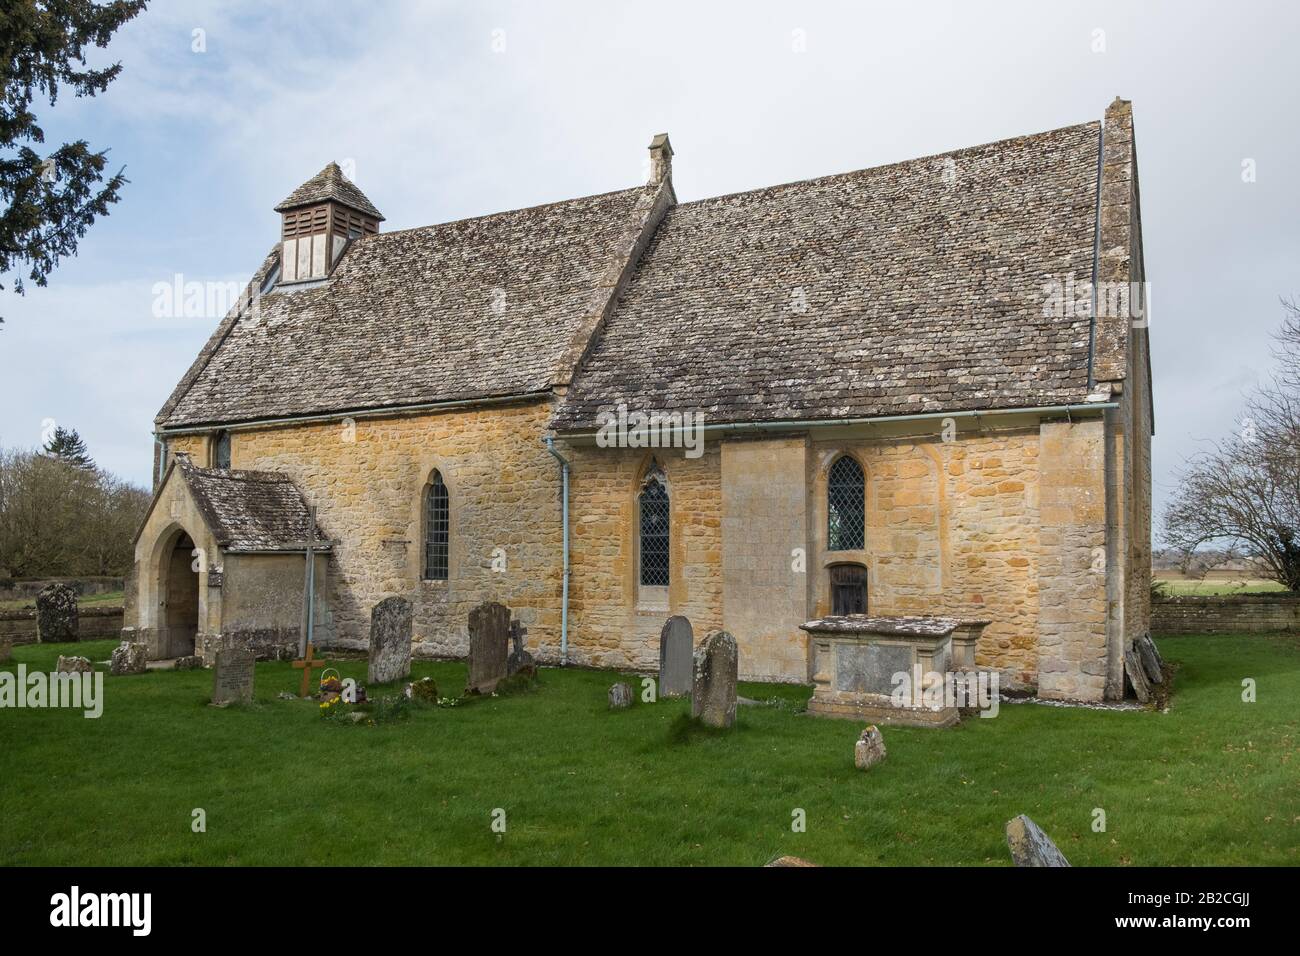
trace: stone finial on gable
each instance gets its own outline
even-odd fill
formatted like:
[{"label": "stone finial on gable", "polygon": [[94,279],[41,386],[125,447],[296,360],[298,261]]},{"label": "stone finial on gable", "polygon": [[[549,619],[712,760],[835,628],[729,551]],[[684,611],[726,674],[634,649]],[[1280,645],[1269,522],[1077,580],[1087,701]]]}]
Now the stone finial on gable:
[{"label": "stone finial on gable", "polygon": [[667,132],[655,135],[649,147],[651,166],[649,184],[656,185],[671,179],[671,165],[673,152]]}]

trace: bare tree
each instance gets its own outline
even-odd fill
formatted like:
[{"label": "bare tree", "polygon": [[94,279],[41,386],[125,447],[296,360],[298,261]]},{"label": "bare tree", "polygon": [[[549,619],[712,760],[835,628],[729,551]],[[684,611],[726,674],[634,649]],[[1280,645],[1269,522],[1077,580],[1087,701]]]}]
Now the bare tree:
[{"label": "bare tree", "polygon": [[1258,560],[1271,577],[1292,591],[1300,591],[1300,306],[1293,300],[1283,300],[1285,318],[1276,336],[1279,368],[1273,379],[1250,397],[1237,435],[1215,443],[1210,450],[1190,460],[1180,477],[1180,488],[1164,514],[1164,539],[1190,558],[1211,543]]}]

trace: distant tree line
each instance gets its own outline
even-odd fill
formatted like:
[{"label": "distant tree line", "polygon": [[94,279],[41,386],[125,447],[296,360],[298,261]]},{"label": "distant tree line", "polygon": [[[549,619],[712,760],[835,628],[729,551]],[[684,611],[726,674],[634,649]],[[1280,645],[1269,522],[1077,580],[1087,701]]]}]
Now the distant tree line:
[{"label": "distant tree line", "polygon": [[58,428],[42,450],[0,449],[0,573],[13,577],[122,575],[128,572],[133,561],[132,540],[151,498],[150,492],[116,477],[95,465],[76,430]]}]

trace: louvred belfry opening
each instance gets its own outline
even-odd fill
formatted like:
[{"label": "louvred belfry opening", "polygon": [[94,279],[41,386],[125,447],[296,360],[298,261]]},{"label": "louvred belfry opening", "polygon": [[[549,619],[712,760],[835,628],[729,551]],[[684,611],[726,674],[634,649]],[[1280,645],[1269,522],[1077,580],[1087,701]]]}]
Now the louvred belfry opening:
[{"label": "louvred belfry opening", "polygon": [[327,278],[350,242],[375,234],[384,218],[357,186],[346,177],[337,163],[330,163],[322,171],[300,186],[275,208],[282,216],[281,262],[280,281],[295,282]]}]

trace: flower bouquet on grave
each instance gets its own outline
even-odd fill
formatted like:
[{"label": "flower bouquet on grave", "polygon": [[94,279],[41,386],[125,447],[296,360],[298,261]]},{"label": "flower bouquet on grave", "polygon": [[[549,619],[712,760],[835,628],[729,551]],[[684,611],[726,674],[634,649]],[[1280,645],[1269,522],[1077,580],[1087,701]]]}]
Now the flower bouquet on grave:
[{"label": "flower bouquet on grave", "polygon": [[336,699],[342,694],[342,683],[340,673],[334,668],[326,668],[321,675],[319,683],[320,696],[325,700]]}]

